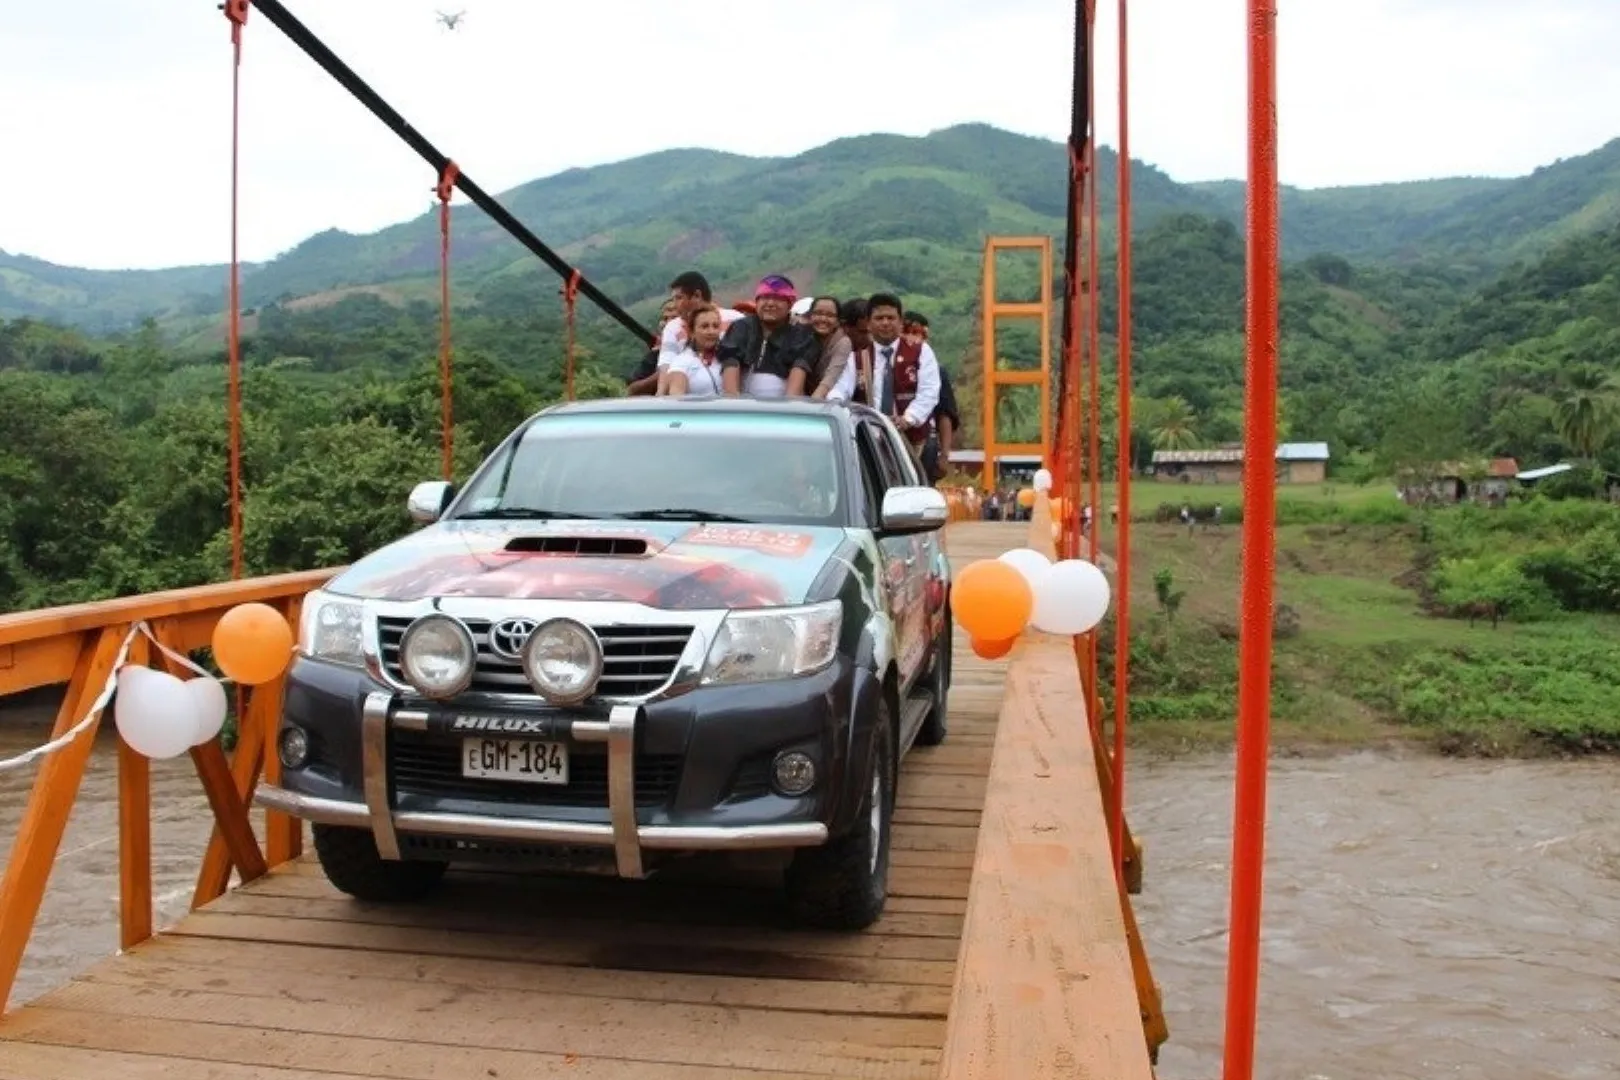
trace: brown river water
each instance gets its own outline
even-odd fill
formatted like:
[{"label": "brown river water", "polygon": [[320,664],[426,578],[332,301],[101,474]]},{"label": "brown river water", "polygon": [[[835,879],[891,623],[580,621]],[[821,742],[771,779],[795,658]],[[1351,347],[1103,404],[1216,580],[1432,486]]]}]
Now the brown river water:
[{"label": "brown river water", "polygon": [[[1582,1080],[1620,1077],[1620,762],[1500,763],[1367,752],[1330,757],[1277,759],[1271,771],[1257,1076],[1271,1080]],[[1161,1080],[1213,1080],[1221,1074],[1232,789],[1230,756],[1134,764],[1126,777],[1130,821],[1146,845],[1146,888],[1134,902],[1172,1030],[1157,1071]],[[117,949],[116,748],[110,731],[100,736],[12,1002],[34,997]],[[155,890],[161,926],[184,914],[211,818],[187,759],[153,765]],[[0,710],[0,758],[43,742],[50,709]],[[35,769],[0,774],[0,850],[9,851]]]}]

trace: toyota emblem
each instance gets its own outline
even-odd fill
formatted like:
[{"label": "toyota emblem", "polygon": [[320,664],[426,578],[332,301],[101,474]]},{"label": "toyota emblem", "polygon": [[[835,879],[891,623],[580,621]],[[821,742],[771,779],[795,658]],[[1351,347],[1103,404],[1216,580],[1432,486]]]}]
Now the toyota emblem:
[{"label": "toyota emblem", "polygon": [[521,617],[502,620],[491,627],[489,638],[491,651],[497,656],[514,661],[520,660],[524,646],[538,624],[535,620]]}]

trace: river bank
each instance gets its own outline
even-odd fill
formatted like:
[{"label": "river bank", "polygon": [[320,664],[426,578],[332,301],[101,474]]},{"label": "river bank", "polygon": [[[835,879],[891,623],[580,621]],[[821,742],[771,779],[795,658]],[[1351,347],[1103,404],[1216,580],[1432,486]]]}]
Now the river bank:
[{"label": "river bank", "polygon": [[[1541,609],[1501,619],[1447,617],[1428,594],[1432,567],[1444,560],[1558,544],[1558,514],[1536,517],[1522,508],[1474,514],[1466,510],[1441,512],[1423,522],[1288,524],[1277,527],[1272,739],[1279,752],[1308,754],[1400,745],[1456,756],[1538,758],[1620,753],[1620,616]],[[1128,742],[1146,752],[1174,755],[1220,751],[1232,743],[1237,684],[1241,527],[1229,525],[1171,523],[1139,523],[1133,531]],[[1112,717],[1113,619],[1099,636],[1099,673],[1104,717]],[[1112,556],[1114,536],[1105,526],[1102,550]],[[1540,533],[1511,531],[1521,524]]]}]

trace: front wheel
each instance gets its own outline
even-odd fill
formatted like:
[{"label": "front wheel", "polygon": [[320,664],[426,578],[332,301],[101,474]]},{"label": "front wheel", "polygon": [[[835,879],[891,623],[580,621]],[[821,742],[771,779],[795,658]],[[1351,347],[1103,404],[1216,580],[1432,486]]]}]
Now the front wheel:
[{"label": "front wheel", "polygon": [[315,824],[312,828],[314,846],[319,861],[328,880],[341,891],[360,900],[391,903],[416,901],[424,897],[437,885],[447,870],[447,863],[431,861],[395,861],[381,859],[371,832],[355,828]]},{"label": "front wheel", "polygon": [[863,930],[878,920],[885,907],[895,778],[895,727],[887,700],[881,700],[875,717],[870,772],[862,780],[865,791],[853,829],[821,847],[800,849],[787,868],[785,881],[789,907],[795,921],[807,926],[838,930]]}]

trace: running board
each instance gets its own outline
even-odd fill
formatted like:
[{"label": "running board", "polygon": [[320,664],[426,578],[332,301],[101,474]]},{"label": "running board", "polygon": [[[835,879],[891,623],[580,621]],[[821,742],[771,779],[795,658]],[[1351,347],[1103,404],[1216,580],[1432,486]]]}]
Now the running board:
[{"label": "running board", "polygon": [[904,756],[911,748],[925,718],[934,705],[934,696],[931,689],[920,688],[914,689],[902,706],[900,731],[906,743],[900,749],[900,756]]}]

